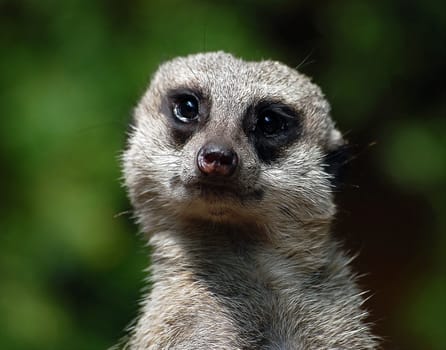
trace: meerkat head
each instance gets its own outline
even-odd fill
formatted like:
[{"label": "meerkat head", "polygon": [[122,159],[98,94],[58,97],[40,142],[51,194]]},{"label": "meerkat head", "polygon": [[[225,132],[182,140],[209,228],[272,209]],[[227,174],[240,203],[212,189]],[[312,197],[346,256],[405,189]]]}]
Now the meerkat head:
[{"label": "meerkat head", "polygon": [[156,224],[171,222],[173,218],[178,221],[202,220],[214,223],[227,223],[261,224],[288,218],[297,222],[328,221],[334,214],[331,183],[332,175],[326,158],[344,144],[340,133],[336,130],[329,114],[329,105],[318,87],[302,74],[280,63],[272,61],[247,62],[222,52],[193,55],[164,63],[157,71],[149,87],[136,108],[128,145],[123,158],[126,185],[137,215],[144,229],[148,231]]}]

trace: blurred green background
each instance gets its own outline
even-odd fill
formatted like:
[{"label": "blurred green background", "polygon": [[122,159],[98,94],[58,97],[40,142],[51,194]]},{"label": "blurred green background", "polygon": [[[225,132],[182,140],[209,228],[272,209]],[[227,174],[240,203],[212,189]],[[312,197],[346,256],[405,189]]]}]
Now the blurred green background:
[{"label": "blurred green background", "polygon": [[125,134],[132,110],[158,64],[168,58],[195,52],[221,49],[249,59],[271,58],[281,60],[315,78],[333,105],[333,115],[354,148],[355,160],[351,163],[347,186],[337,199],[341,207],[334,231],[352,253],[361,253],[354,263],[356,271],[366,274],[359,282],[372,293],[367,305],[377,333],[384,338],[384,349],[446,349],[446,146],[445,41],[446,3],[440,0],[414,1],[275,1],[271,0],[215,1],[103,1],[0,0],[0,165],[1,200],[0,221],[0,350],[105,349],[124,335],[124,329],[136,315],[148,258],[147,250],[129,213],[130,207],[120,183],[119,154],[125,144]]}]

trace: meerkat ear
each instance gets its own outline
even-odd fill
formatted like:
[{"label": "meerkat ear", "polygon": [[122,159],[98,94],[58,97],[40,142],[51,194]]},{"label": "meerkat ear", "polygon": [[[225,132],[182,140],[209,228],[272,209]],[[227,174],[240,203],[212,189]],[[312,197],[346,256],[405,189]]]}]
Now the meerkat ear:
[{"label": "meerkat ear", "polygon": [[325,172],[331,176],[330,181],[333,189],[336,190],[340,189],[344,183],[345,174],[346,166],[351,159],[350,147],[342,135],[337,129],[333,128],[333,129],[330,133],[327,152],[324,157],[323,165]]},{"label": "meerkat ear", "polygon": [[334,150],[345,144],[345,141],[340,131],[335,128],[334,128],[330,131],[328,143],[328,147],[329,151]]}]

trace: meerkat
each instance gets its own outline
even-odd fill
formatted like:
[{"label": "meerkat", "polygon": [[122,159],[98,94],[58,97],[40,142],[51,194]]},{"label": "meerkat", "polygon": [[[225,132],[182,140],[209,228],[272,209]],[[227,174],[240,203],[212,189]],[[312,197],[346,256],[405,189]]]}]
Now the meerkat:
[{"label": "meerkat", "polygon": [[133,122],[123,160],[125,184],[138,221],[152,248],[150,269],[151,291],[144,297],[141,314],[130,332],[125,349],[227,350],[231,349],[288,350],[329,349],[377,349],[377,341],[366,321],[367,312],[362,309],[363,294],[358,288],[346,257],[330,234],[335,208],[333,197],[333,155],[346,144],[330,116],[330,108],[320,89],[310,79],[285,65],[275,61],[248,62],[221,51],[176,58],[161,65],[135,110]]}]

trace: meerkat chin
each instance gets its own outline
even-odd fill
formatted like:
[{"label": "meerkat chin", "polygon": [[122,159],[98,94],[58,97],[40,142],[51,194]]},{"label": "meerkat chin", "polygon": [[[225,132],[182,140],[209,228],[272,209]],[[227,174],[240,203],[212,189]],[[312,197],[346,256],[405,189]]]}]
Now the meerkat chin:
[{"label": "meerkat chin", "polygon": [[366,322],[367,313],[362,309],[363,299],[344,255],[330,234],[330,226],[335,213],[333,186],[336,154],[344,147],[344,140],[331,119],[329,105],[318,87],[306,77],[295,70],[275,61],[246,62],[222,51],[177,58],[161,65],[135,110],[132,128],[123,158],[125,182],[136,216],[152,247],[151,264],[152,289],[144,298],[141,313],[124,348],[133,349],[259,349],[263,350],[330,349],[377,349],[377,342]]}]

